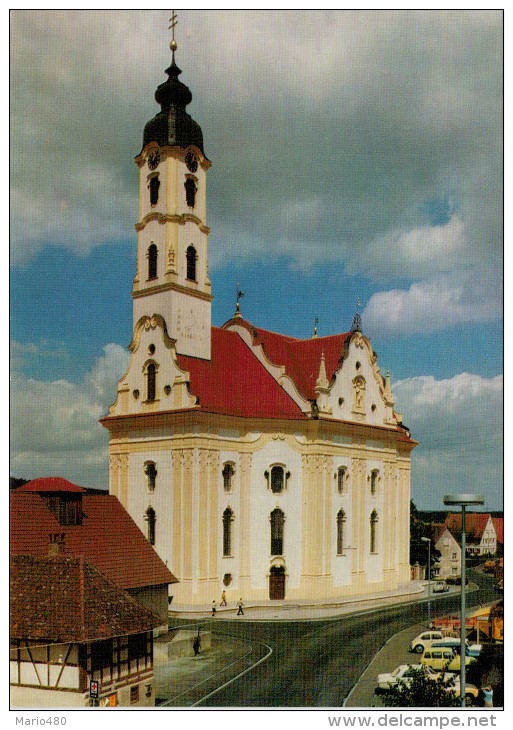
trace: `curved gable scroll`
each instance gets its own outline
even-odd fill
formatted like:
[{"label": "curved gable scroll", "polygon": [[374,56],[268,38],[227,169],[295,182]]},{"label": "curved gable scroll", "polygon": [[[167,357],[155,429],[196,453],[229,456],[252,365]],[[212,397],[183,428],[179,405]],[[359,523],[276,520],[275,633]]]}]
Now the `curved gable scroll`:
[{"label": "curved gable scroll", "polygon": [[144,331],[155,330],[158,326],[162,331],[162,338],[165,346],[169,349],[175,351],[176,340],[169,337],[166,324],[164,318],[159,314],[154,314],[150,317],[144,316],[139,319],[135,326],[131,343],[128,345],[128,349],[133,353],[138,349],[141,339],[142,334]]}]

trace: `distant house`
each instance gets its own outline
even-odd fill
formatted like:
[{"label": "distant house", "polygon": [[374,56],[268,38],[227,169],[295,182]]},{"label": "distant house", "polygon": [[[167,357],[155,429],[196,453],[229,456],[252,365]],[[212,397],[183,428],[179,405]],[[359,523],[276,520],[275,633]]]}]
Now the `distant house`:
[{"label": "distant house", "polygon": [[45,556],[49,554],[71,556],[80,555],[106,578],[136,598],[154,614],[160,617],[162,630],[167,630],[168,608],[168,586],[178,581],[160,558],[133,520],[114,496],[103,493],[92,493],[59,477],[49,477],[34,480],[10,492],[10,555]]},{"label": "distant house", "polygon": [[[492,517],[489,513],[478,513],[470,512],[466,514],[465,528],[466,542],[466,551],[467,555],[476,556],[495,555],[497,548],[497,537]],[[461,545],[462,518],[461,513],[449,513],[445,521],[445,525],[449,528],[452,534],[458,541]]]},{"label": "distant house", "polygon": [[[91,705],[148,707],[155,704],[153,665],[153,629],[161,620],[127,593],[107,579],[81,556],[17,556],[10,558],[10,669],[11,703],[12,707],[86,707]],[[90,699],[91,682],[97,682],[98,700]]]},{"label": "distant house", "polygon": [[442,579],[457,576],[461,574],[461,548],[459,543],[448,528],[446,524],[432,524],[432,539],[435,549],[439,551],[441,555],[439,562],[434,567],[434,572],[436,577]]},{"label": "distant house", "polygon": [[497,551],[501,556],[503,553],[504,546],[503,533],[503,517],[492,517],[492,522],[496,533],[497,545]]}]

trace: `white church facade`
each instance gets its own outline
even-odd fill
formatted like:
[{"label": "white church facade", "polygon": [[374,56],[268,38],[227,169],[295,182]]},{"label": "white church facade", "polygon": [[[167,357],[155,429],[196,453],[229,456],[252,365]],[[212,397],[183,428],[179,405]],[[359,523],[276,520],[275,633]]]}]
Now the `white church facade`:
[{"label": "white church facade", "polygon": [[382,377],[369,340],[362,334],[360,318],[356,315],[349,333],[301,340],[261,329],[243,319],[238,307],[233,318],[220,327],[211,326],[211,286],[208,276],[208,227],[206,219],[206,185],[210,162],[204,154],[202,131],[184,109],[192,99],[189,89],[178,80],[174,40],[168,78],[154,94],[162,110],[145,126],[142,150],[135,160],[140,172],[137,269],[133,284],[133,334],[129,367],[119,382],[116,402],[101,422],[110,432],[110,493],[116,495],[180,582],[173,586],[174,603],[204,608],[225,589],[228,601],[325,600],[390,591],[409,581],[410,452],[416,445],[394,408],[389,376]]}]

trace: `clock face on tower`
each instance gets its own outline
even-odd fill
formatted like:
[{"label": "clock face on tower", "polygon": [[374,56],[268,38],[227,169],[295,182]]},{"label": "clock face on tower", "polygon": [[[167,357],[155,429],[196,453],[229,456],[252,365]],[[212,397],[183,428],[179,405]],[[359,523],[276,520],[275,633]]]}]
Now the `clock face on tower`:
[{"label": "clock face on tower", "polygon": [[149,155],[148,160],[148,166],[150,170],[152,170],[156,169],[156,168],[160,162],[160,154],[158,150],[156,150]]},{"label": "clock face on tower", "polygon": [[190,152],[188,152],[185,157],[185,161],[186,165],[190,172],[194,173],[197,169],[198,165],[198,163],[194,155]]}]

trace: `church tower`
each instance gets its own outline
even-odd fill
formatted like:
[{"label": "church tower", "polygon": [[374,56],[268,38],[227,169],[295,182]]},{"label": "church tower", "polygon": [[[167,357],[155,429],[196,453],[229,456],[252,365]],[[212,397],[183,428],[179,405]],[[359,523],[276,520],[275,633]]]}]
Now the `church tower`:
[{"label": "church tower", "polygon": [[209,229],[206,223],[206,174],[211,164],[204,154],[202,129],[185,110],[192,99],[191,91],[178,78],[181,72],[175,61],[176,41],[171,40],[172,61],[166,72],[169,78],[156,89],[155,98],[162,110],[147,123],[144,129],[142,150],[135,160],[139,168],[139,218],[136,227],[138,235],[137,267],[133,285],[133,327],[142,317],[157,314],[164,319],[169,337],[176,340],[176,353],[209,360],[211,334],[211,286],[208,275],[207,240]]}]

